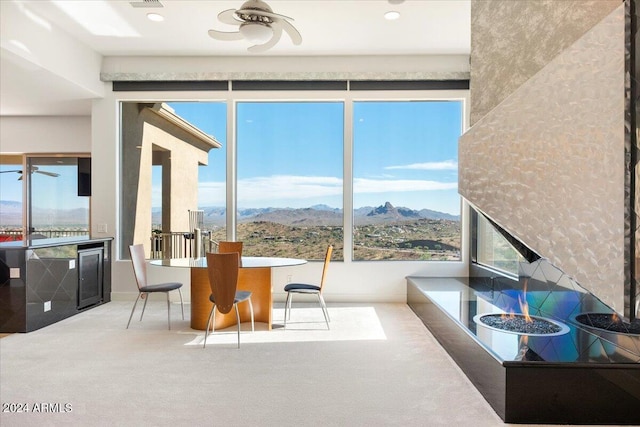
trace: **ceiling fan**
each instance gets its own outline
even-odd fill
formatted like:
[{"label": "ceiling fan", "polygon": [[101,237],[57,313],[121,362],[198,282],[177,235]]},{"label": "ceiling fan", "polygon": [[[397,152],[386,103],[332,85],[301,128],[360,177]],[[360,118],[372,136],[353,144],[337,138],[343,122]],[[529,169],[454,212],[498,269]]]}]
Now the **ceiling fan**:
[{"label": "ceiling fan", "polygon": [[[30,172],[33,173],[37,173],[53,177],[58,177],[61,175],[60,174],[52,172],[44,171],[39,170],[39,168],[35,166],[32,166]],[[22,180],[23,176],[22,175],[23,171],[21,170],[9,170],[5,171],[0,171],[0,173],[16,173],[20,174],[20,176],[17,180]]]},{"label": "ceiling fan", "polygon": [[229,41],[245,39],[255,44],[247,49],[255,53],[266,51],[276,45],[280,39],[283,31],[289,35],[294,45],[301,45],[302,37],[295,27],[290,22],[292,18],[273,12],[270,6],[262,0],[248,0],[238,9],[226,9],[217,15],[220,22],[231,25],[239,26],[238,31],[232,32],[227,32],[210,29],[208,33],[211,37],[218,40]]}]

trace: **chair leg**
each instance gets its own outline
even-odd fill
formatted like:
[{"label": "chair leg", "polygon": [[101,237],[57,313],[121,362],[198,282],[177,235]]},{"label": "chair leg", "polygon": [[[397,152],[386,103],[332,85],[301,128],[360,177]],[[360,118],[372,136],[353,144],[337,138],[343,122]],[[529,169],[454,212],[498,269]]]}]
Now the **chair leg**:
[{"label": "chair leg", "polygon": [[170,331],[170,303],[169,292],[166,292],[167,305],[168,311],[168,328]]},{"label": "chair leg", "polygon": [[184,320],[184,310],[183,299],[182,295],[181,290],[179,287],[178,290],[180,296],[181,304],[182,316],[182,320]]},{"label": "chair leg", "polygon": [[141,296],[141,295],[140,291],[135,301],[126,327],[127,330],[129,326],[134,312],[136,307],[137,303]]},{"label": "chair leg", "polygon": [[330,329],[330,328],[329,324],[330,320],[328,312],[325,301],[320,293],[317,293],[318,297],[325,319],[328,329]]},{"label": "chair leg", "polygon": [[289,292],[287,292],[287,296],[284,307],[284,328],[286,328],[287,317],[288,311],[289,302],[291,297],[291,293]]},{"label": "chair leg", "polygon": [[292,301],[293,297],[293,293],[290,292],[289,294],[288,303],[288,318],[290,321],[291,311]]},{"label": "chair leg", "polygon": [[143,316],[146,306],[147,302],[149,298],[149,293],[144,293],[146,294],[140,294],[143,296],[141,296],[144,300],[143,309],[141,313],[141,315],[139,321],[142,321]]},{"label": "chair leg", "polygon": [[237,320],[237,332],[238,344],[238,348],[240,348],[240,332],[241,328],[239,312],[238,310],[237,303],[235,303],[234,306],[235,311]]},{"label": "chair leg", "polygon": [[255,332],[254,315],[253,307],[251,299],[251,297],[249,297],[248,302],[250,307],[251,323],[252,328],[252,332]]},{"label": "chair leg", "polygon": [[325,314],[326,319],[330,322],[330,318],[326,304],[322,294],[318,294],[319,299],[321,303],[323,310]]},{"label": "chair leg", "polygon": [[216,307],[214,303],[210,312],[206,326],[205,331],[205,336],[203,344],[203,350],[206,346],[206,342],[212,322],[212,318],[215,318],[215,309]]}]

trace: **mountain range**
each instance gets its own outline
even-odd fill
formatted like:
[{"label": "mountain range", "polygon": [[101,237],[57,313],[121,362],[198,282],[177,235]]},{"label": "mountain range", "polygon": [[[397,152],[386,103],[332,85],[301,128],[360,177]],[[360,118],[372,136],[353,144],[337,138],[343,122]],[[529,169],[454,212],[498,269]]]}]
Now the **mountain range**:
[{"label": "mountain range", "polygon": [[[320,204],[305,208],[261,208],[239,209],[238,216],[238,222],[254,222],[258,221],[273,222],[291,225],[303,225],[307,226],[318,225],[329,225],[340,226],[343,222],[343,210]],[[357,225],[389,223],[401,221],[425,219],[460,221],[459,215],[453,215],[428,209],[414,210],[403,207],[394,207],[389,201],[377,207],[367,206],[354,209],[354,220]],[[223,225],[226,209],[219,207],[203,207],[205,224]]]},{"label": "mountain range", "polygon": [[[343,210],[320,204],[305,208],[255,208],[239,209],[238,216],[238,222],[256,222],[260,221],[303,226],[326,225],[341,226],[343,221]],[[403,207],[394,207],[389,201],[377,207],[367,206],[354,209],[354,220],[356,225],[380,224],[411,220],[425,219],[459,221],[459,215],[453,215],[428,209],[414,210]],[[0,201],[0,226],[6,226],[21,224],[22,212],[22,206],[20,202],[6,201]],[[222,207],[203,207],[205,225],[224,225],[226,209]],[[70,224],[86,222],[87,214],[86,209],[58,210],[58,218],[64,218],[64,224]],[[152,213],[153,223],[159,223],[161,215],[159,209],[154,209]],[[36,218],[45,212],[33,212]]]},{"label": "mountain range", "polygon": [[[22,225],[22,203],[14,201],[0,201],[0,226],[5,227],[13,227]],[[88,209],[78,208],[73,209],[56,209],[56,223],[65,226],[73,226],[88,223]],[[33,221],[38,224],[44,224],[48,223],[51,216],[51,210],[47,209],[39,209],[35,208],[32,213]]]}]

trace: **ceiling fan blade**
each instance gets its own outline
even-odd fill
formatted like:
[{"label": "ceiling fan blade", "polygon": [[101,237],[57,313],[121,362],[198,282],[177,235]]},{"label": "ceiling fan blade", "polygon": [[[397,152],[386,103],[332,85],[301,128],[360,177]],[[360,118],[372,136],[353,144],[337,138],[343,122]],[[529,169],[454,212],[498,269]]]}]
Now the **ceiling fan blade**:
[{"label": "ceiling fan blade", "polygon": [[215,39],[225,41],[229,41],[242,40],[243,38],[242,34],[238,31],[234,32],[225,32],[214,30],[209,30],[208,32],[209,36]]},{"label": "ceiling fan blade", "polygon": [[298,31],[292,24],[285,20],[280,20],[278,23],[287,34],[288,34],[292,41],[294,45],[300,45],[302,41],[302,39],[301,35]]},{"label": "ceiling fan blade", "polygon": [[45,171],[35,170],[34,172],[49,176],[54,177],[58,177],[61,176],[57,173],[49,172]]},{"label": "ceiling fan blade", "polygon": [[243,22],[238,19],[237,20],[236,10],[234,9],[230,9],[223,11],[218,14],[218,18],[220,22],[231,25],[239,25]]},{"label": "ceiling fan blade", "polygon": [[247,50],[253,53],[260,53],[265,51],[275,46],[280,39],[282,34],[282,26],[275,24],[272,27],[273,35],[271,39],[264,44],[256,45],[249,47]]},{"label": "ceiling fan blade", "polygon": [[0,171],[0,173],[20,173],[21,175],[22,171],[23,170],[8,170],[6,171]]}]

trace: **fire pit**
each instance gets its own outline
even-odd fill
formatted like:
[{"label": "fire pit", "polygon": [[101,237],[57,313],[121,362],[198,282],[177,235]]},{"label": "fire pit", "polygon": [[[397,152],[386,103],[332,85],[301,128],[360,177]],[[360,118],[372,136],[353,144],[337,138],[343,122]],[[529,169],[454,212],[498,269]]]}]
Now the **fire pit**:
[{"label": "fire pit", "polygon": [[630,322],[626,321],[615,313],[582,313],[575,317],[576,321],[583,325],[593,328],[605,331],[624,334],[629,334],[640,335],[640,318]]},{"label": "fire pit", "polygon": [[[623,333],[611,331],[613,310],[541,259],[535,264],[526,266],[527,277],[519,279],[485,277],[442,278],[408,277],[407,282],[407,298],[408,304],[506,423],[533,424],[563,424],[640,425],[640,395],[637,388],[640,383],[640,335],[637,331],[638,323],[623,325]],[[598,324],[606,329],[595,329]]]},{"label": "fire pit", "polygon": [[474,316],[473,320],[477,324],[493,330],[515,334],[534,336],[556,336],[565,334],[569,332],[568,326],[556,321],[550,319],[537,316],[510,313],[512,314],[481,314]]}]

